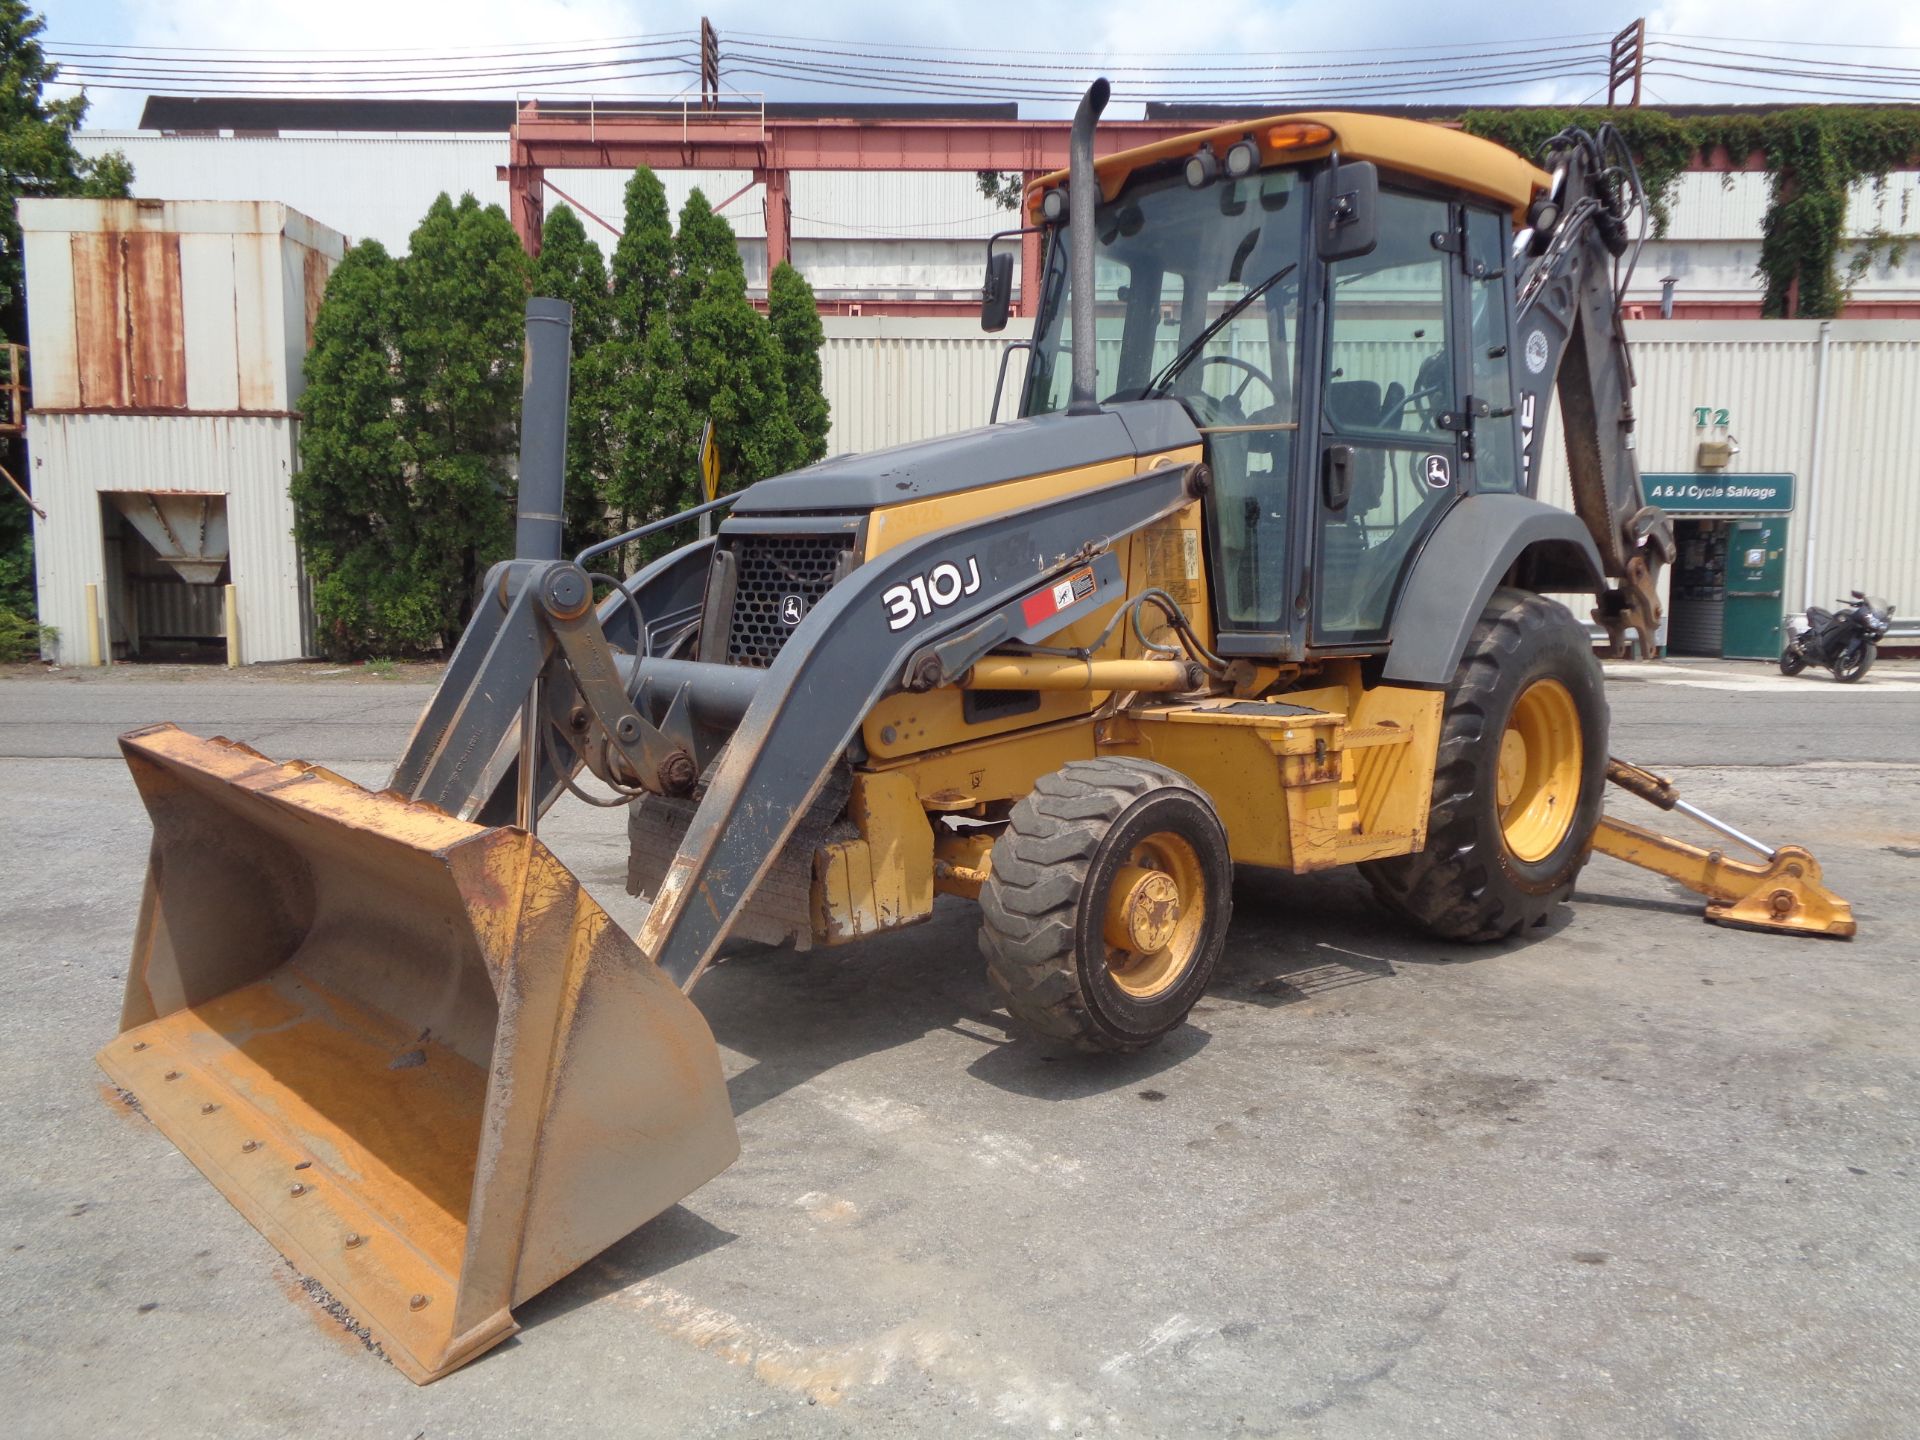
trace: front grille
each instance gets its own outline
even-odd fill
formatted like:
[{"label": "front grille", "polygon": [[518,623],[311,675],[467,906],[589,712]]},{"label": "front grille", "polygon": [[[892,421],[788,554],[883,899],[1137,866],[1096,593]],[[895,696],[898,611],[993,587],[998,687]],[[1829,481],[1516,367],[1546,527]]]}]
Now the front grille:
[{"label": "front grille", "polygon": [[851,566],[854,538],[850,533],[821,535],[737,535],[731,545],[735,566],[735,584],[725,663],[763,668],[771,665],[794,628],[782,614],[793,599],[803,617]]}]

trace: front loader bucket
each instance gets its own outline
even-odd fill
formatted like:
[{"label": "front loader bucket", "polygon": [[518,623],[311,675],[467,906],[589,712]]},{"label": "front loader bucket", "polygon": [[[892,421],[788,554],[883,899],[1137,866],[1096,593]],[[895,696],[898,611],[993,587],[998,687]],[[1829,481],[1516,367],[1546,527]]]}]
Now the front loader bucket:
[{"label": "front loader bucket", "polygon": [[739,1149],[716,1047],[702,1017],[538,840],[519,830],[483,828],[302,764],[277,764],[242,746],[161,726],[130,733],[120,742],[156,829],[120,1030],[98,1062],[245,1216],[351,1313],[409,1378],[424,1384],[475,1357],[517,1329],[509,1311],[729,1166]]}]

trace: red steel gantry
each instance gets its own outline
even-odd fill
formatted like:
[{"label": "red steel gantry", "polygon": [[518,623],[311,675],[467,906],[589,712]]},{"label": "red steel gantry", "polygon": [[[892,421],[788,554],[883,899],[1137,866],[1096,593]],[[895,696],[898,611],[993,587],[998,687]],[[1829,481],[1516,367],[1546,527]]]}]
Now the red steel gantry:
[{"label": "red steel gantry", "polygon": [[[675,169],[746,170],[765,188],[768,270],[789,258],[791,245],[790,175],[795,171],[869,171],[1016,172],[1026,181],[1067,165],[1068,120],[803,118],[766,115],[759,107],[704,110],[689,105],[661,108],[579,102],[557,105],[528,101],[519,106],[510,136],[510,163],[500,171],[509,188],[512,222],[529,254],[538,254],[549,169]],[[1113,121],[1100,126],[1095,147],[1102,155],[1176,136],[1194,128],[1190,121]],[[1039,236],[1023,236],[1022,276],[1038,273]],[[1037,295],[1023,283],[1018,313],[1032,315]],[[953,308],[951,304],[906,303],[913,308]],[[899,307],[866,301],[876,310]]]}]

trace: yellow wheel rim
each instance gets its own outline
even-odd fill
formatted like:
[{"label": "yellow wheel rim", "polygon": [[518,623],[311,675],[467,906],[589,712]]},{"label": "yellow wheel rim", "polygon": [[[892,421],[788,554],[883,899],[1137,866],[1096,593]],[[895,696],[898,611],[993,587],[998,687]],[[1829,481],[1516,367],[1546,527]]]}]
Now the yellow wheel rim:
[{"label": "yellow wheel rim", "polygon": [[1541,679],[1529,686],[1516,701],[1500,741],[1497,774],[1497,800],[1504,842],[1511,856],[1525,862],[1536,862],[1553,853],[1567,837],[1573,823],[1583,771],[1584,745],[1579,715],[1571,693],[1559,680]]},{"label": "yellow wheel rim", "polygon": [[1136,1000],[1157,998],[1178,984],[1199,950],[1206,923],[1207,896],[1199,854],[1185,838],[1171,832],[1157,832],[1137,842],[1111,880],[1104,903],[1103,932],[1109,976],[1117,987]]}]

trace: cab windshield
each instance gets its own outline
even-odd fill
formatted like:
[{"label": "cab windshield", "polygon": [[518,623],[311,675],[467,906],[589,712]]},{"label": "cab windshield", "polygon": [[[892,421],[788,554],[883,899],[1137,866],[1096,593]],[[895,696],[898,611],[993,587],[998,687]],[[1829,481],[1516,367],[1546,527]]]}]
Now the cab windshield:
[{"label": "cab windshield", "polygon": [[[1292,591],[1286,583],[1292,473],[1299,418],[1298,353],[1303,248],[1310,186],[1298,171],[1276,170],[1191,188],[1179,174],[1137,185],[1096,212],[1095,321],[1096,394],[1104,403],[1171,396],[1183,401],[1207,435],[1218,503],[1210,507],[1219,577],[1216,598],[1222,623],[1241,628],[1269,628],[1281,622]],[[1028,416],[1064,411],[1070,401],[1073,346],[1067,228],[1063,226],[1051,242],[1023,411]]]},{"label": "cab windshield", "polygon": [[[1282,169],[1192,189],[1179,174],[1138,185],[1097,210],[1095,256],[1097,393],[1104,402],[1171,394],[1187,401],[1202,424],[1243,422],[1257,413],[1279,420],[1296,419],[1294,361],[1306,188],[1297,172]],[[1066,409],[1070,396],[1073,344],[1068,257],[1070,220],[1052,238],[1023,413],[1034,416]]]}]

